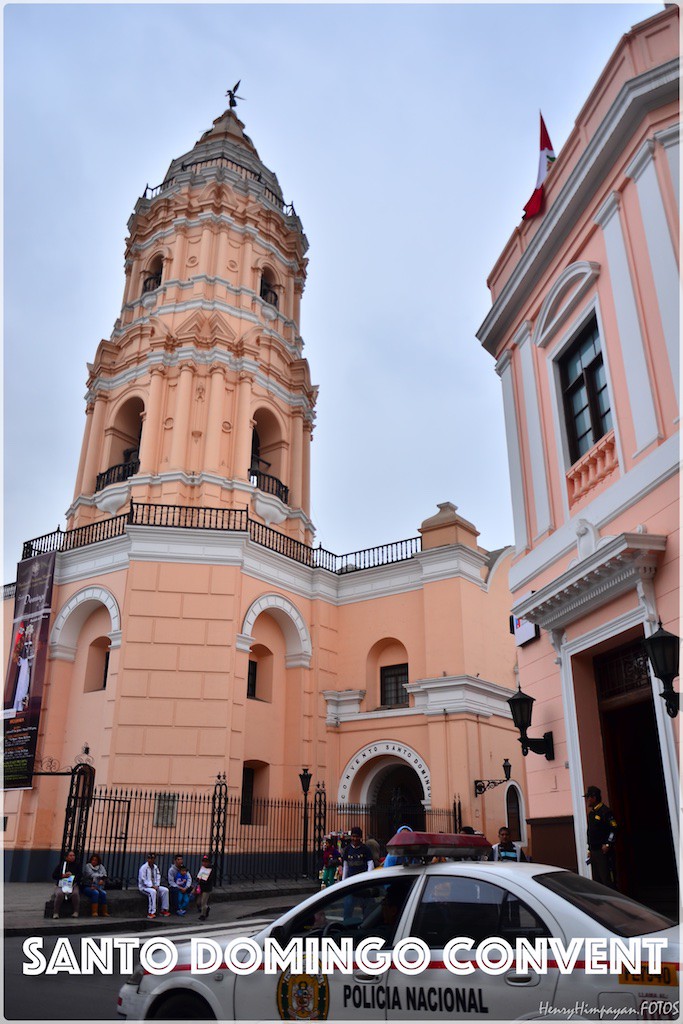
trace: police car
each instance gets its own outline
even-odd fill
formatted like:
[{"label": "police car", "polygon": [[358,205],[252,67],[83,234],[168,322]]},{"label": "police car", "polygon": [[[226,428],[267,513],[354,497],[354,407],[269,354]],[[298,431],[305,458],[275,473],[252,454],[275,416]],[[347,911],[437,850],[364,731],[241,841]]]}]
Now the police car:
[{"label": "police car", "polygon": [[[406,832],[395,835],[387,847],[405,863],[355,876],[310,897],[245,942],[245,948],[219,943],[213,970],[197,974],[197,951],[188,942],[178,946],[178,961],[168,973],[159,976],[141,967],[120,989],[118,1012],[125,1019],[312,1020],[598,1020],[679,1019],[679,928],[668,918],[573,872],[543,865],[484,861],[490,846],[483,837]],[[332,947],[348,957],[338,970],[318,961],[283,961],[281,969],[273,970],[269,952],[304,949],[321,956]]]}]

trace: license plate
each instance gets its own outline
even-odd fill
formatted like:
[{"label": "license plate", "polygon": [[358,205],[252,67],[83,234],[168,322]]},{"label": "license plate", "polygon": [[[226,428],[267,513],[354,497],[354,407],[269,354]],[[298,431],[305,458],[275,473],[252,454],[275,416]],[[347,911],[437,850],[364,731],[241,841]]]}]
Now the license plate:
[{"label": "license plate", "polygon": [[619,984],[624,984],[637,985],[642,987],[647,986],[674,986],[678,985],[678,978],[677,965],[670,963],[662,963],[662,968],[661,973],[653,974],[644,970],[638,973],[632,973],[624,969],[621,973],[619,979]]}]

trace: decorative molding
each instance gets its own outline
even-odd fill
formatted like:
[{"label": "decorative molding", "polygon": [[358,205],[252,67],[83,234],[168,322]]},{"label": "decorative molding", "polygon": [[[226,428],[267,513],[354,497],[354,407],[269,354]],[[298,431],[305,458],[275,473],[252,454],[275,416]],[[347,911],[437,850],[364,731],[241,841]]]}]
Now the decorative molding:
[{"label": "decorative molding", "polygon": [[680,124],[676,123],[655,133],[654,138],[658,142],[666,149],[679,147],[680,141]]},{"label": "decorative molding", "polygon": [[637,182],[646,169],[652,162],[654,158],[655,147],[655,143],[653,139],[646,139],[638,152],[626,170],[626,175]]},{"label": "decorative molding", "polygon": [[285,521],[288,517],[287,508],[283,502],[275,496],[254,488],[253,499],[253,507],[256,514],[264,520],[267,526],[278,525]]},{"label": "decorative molding", "polygon": [[102,586],[95,585],[87,587],[73,595],[57,613],[50,635],[49,648],[51,657],[60,660],[74,661],[70,655],[76,651],[80,632],[85,622],[99,606],[104,606],[108,611],[112,628],[111,633],[121,633],[121,618],[117,600],[111,592]]},{"label": "decorative molding", "polygon": [[[595,496],[581,511],[582,516],[589,515],[598,529],[607,527],[610,522],[625,512],[679,472],[679,437],[677,433],[655,448],[629,471]],[[533,584],[537,576],[549,569],[575,546],[576,538],[571,518],[540,544],[510,568],[510,586],[513,593]]]},{"label": "decorative molding", "polygon": [[[533,332],[533,343],[540,348],[545,348],[579,303],[587,291],[593,286],[599,275],[601,268],[599,263],[591,261],[578,261],[565,268],[550,289],[543,302]],[[558,304],[563,300],[562,306]]]},{"label": "decorative molding", "polygon": [[347,689],[342,691],[330,690],[321,691],[327,705],[327,713],[326,724],[336,726],[342,722],[355,719],[359,712],[361,704],[366,695],[366,690]]},{"label": "decorative molding", "polygon": [[618,192],[612,191],[608,196],[594,217],[594,222],[604,230],[618,213],[620,208],[621,202],[620,196]]},{"label": "decorative molding", "polygon": [[619,465],[616,453],[616,444],[615,433],[612,429],[605,435],[570,468],[566,474],[569,507],[571,508],[596,486],[613,474]]},{"label": "decorative molding", "polygon": [[624,533],[602,543],[592,554],[573,565],[544,587],[514,604],[512,611],[515,616],[525,618],[548,630],[561,629],[626,592],[636,588],[640,581],[651,579],[655,574],[660,554],[666,549],[666,536]]},{"label": "decorative molding", "polygon": [[113,516],[120,509],[130,501],[131,489],[130,482],[124,484],[110,485],[95,493],[93,497],[94,503],[97,508]]},{"label": "decorative molding", "polygon": [[375,761],[381,760],[383,766],[388,763],[404,761],[415,771],[423,787],[425,807],[431,806],[431,786],[429,769],[421,755],[413,748],[405,744],[390,740],[379,740],[365,746],[352,757],[341,772],[337,799],[339,803],[348,803],[350,799],[350,792],[355,776],[359,770]]},{"label": "decorative molding", "polygon": [[405,686],[406,691],[414,697],[414,712],[427,716],[459,713],[487,717],[497,716],[511,720],[511,713],[507,700],[513,695],[514,690],[486,680],[468,675],[421,679]]},{"label": "decorative molding", "polygon": [[282,594],[269,593],[261,596],[251,604],[244,618],[240,638],[243,643],[251,634],[257,618],[263,613],[268,613],[278,624],[284,636],[286,645],[285,663],[287,668],[301,667],[309,668],[312,655],[312,644],[310,634],[304,618],[294,604]]}]

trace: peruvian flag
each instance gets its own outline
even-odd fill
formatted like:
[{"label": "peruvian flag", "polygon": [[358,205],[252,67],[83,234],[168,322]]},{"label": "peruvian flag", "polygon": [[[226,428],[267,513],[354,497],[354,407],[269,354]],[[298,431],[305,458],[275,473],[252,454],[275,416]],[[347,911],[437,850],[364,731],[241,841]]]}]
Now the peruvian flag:
[{"label": "peruvian flag", "polygon": [[544,183],[551,165],[555,160],[555,154],[541,113],[540,118],[540,151],[537,181],[534,192],[524,208],[523,219],[528,219],[540,213],[543,205]]}]

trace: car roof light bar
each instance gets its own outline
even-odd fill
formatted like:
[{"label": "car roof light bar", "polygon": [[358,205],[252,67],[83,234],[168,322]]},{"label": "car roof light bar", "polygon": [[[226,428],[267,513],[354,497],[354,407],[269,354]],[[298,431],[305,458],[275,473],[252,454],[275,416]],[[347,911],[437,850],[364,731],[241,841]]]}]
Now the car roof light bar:
[{"label": "car roof light bar", "polygon": [[491,845],[485,837],[480,835],[415,832],[404,831],[396,834],[387,843],[387,851],[394,855],[413,857],[446,857],[450,859],[464,859],[479,858],[491,849]]}]

